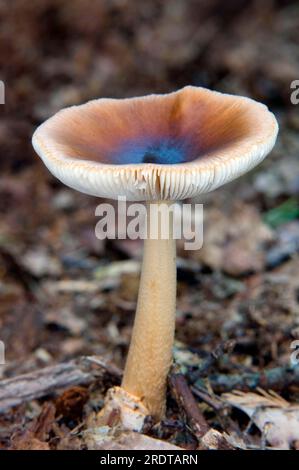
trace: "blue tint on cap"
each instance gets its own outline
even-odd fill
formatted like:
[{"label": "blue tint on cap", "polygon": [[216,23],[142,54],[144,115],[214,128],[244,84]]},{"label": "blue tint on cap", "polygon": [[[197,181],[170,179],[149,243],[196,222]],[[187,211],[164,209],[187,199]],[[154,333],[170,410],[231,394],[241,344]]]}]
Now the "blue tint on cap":
[{"label": "blue tint on cap", "polygon": [[111,159],[115,164],[144,164],[148,163],[157,164],[177,164],[185,162],[187,158],[184,144],[172,139],[164,139],[155,142],[147,141],[134,141],[126,142],[121,146],[112,154]]}]

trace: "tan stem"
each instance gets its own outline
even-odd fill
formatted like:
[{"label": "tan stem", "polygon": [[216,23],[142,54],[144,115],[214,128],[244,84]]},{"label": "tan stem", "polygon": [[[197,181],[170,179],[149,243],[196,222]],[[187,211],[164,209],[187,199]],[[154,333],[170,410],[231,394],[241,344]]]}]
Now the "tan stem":
[{"label": "tan stem", "polygon": [[[175,324],[176,288],[176,248],[172,230],[172,218],[161,216],[159,220],[159,232],[158,239],[147,238],[144,243],[144,252],[137,307],[132,337],[123,379],[122,386],[125,390],[141,399],[153,417],[159,419],[163,416],[165,409],[166,385],[167,375],[171,366]],[[148,233],[150,228],[156,221],[152,220],[149,214],[150,210],[148,204],[147,209],[147,219]],[[169,230],[169,239],[162,239],[161,232],[163,227]],[[166,201],[156,203],[159,209]]]}]

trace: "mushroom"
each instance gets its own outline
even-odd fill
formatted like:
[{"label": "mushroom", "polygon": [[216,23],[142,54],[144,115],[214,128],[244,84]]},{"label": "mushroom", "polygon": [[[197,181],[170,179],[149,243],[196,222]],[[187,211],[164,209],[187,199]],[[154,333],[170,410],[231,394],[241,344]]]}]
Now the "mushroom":
[{"label": "mushroom", "polygon": [[[198,87],[188,86],[178,91],[167,94],[124,99],[97,99],[83,105],[70,107],[59,112],[40,126],[34,133],[32,145],[50,171],[65,184],[84,193],[95,196],[115,199],[124,195],[128,201],[146,201],[148,206],[155,203],[159,208],[162,204],[193,197],[211,191],[249,171],[264,159],[274,146],[278,131],[277,121],[267,107],[249,98],[225,94]],[[171,364],[175,325],[176,285],[176,254],[175,241],[170,229],[169,239],[163,239],[161,233],[166,223],[173,224],[160,216],[160,231],[158,239],[147,238],[144,243],[144,254],[136,314],[130,347],[120,391],[142,403],[143,408],[157,420],[165,413],[166,381]],[[158,222],[148,217],[148,226]]]}]

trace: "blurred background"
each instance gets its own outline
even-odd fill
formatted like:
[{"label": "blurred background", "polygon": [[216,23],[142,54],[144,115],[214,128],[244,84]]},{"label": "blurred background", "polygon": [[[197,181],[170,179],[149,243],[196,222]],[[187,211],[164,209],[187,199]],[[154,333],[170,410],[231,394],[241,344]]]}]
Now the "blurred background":
[{"label": "blurred background", "polygon": [[86,354],[97,354],[122,368],[131,332],[139,279],[141,243],[123,240],[100,242],[94,237],[96,199],[66,188],[50,175],[31,147],[31,137],[35,127],[61,108],[99,97],[126,97],[155,92],[168,92],[189,84],[252,97],[267,104],[279,120],[281,129],[278,143],[269,158],[252,173],[201,199],[205,206],[205,235],[203,250],[186,253],[178,243],[178,297],[176,359],[183,360],[180,351],[188,350],[203,358],[220,340],[235,339],[236,345],[229,362],[223,365],[223,371],[250,370],[284,364],[289,360],[290,342],[299,336],[299,268],[298,259],[299,237],[299,105],[291,104],[291,82],[299,78],[299,1],[279,0],[250,1],[240,0],[181,1],[97,0],[15,0],[11,2],[0,0],[0,78],[5,84],[5,104],[0,107],[0,338],[6,345],[6,363],[0,370],[2,377],[12,376],[60,361]]}]

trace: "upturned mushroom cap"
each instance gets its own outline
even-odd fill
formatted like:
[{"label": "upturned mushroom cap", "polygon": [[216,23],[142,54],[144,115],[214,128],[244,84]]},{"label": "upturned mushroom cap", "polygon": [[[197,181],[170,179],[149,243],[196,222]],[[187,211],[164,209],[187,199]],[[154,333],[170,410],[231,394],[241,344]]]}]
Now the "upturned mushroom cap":
[{"label": "upturned mushroom cap", "polygon": [[234,179],[250,170],[263,160],[274,146],[278,131],[277,121],[266,106],[248,98],[225,94],[198,87],[188,86],[174,93],[126,99],[100,99],[62,110],[38,127],[33,136],[33,146],[50,171],[65,184],[87,194],[115,199],[119,196],[126,196],[130,201],[153,200],[180,200],[208,192]]}]

